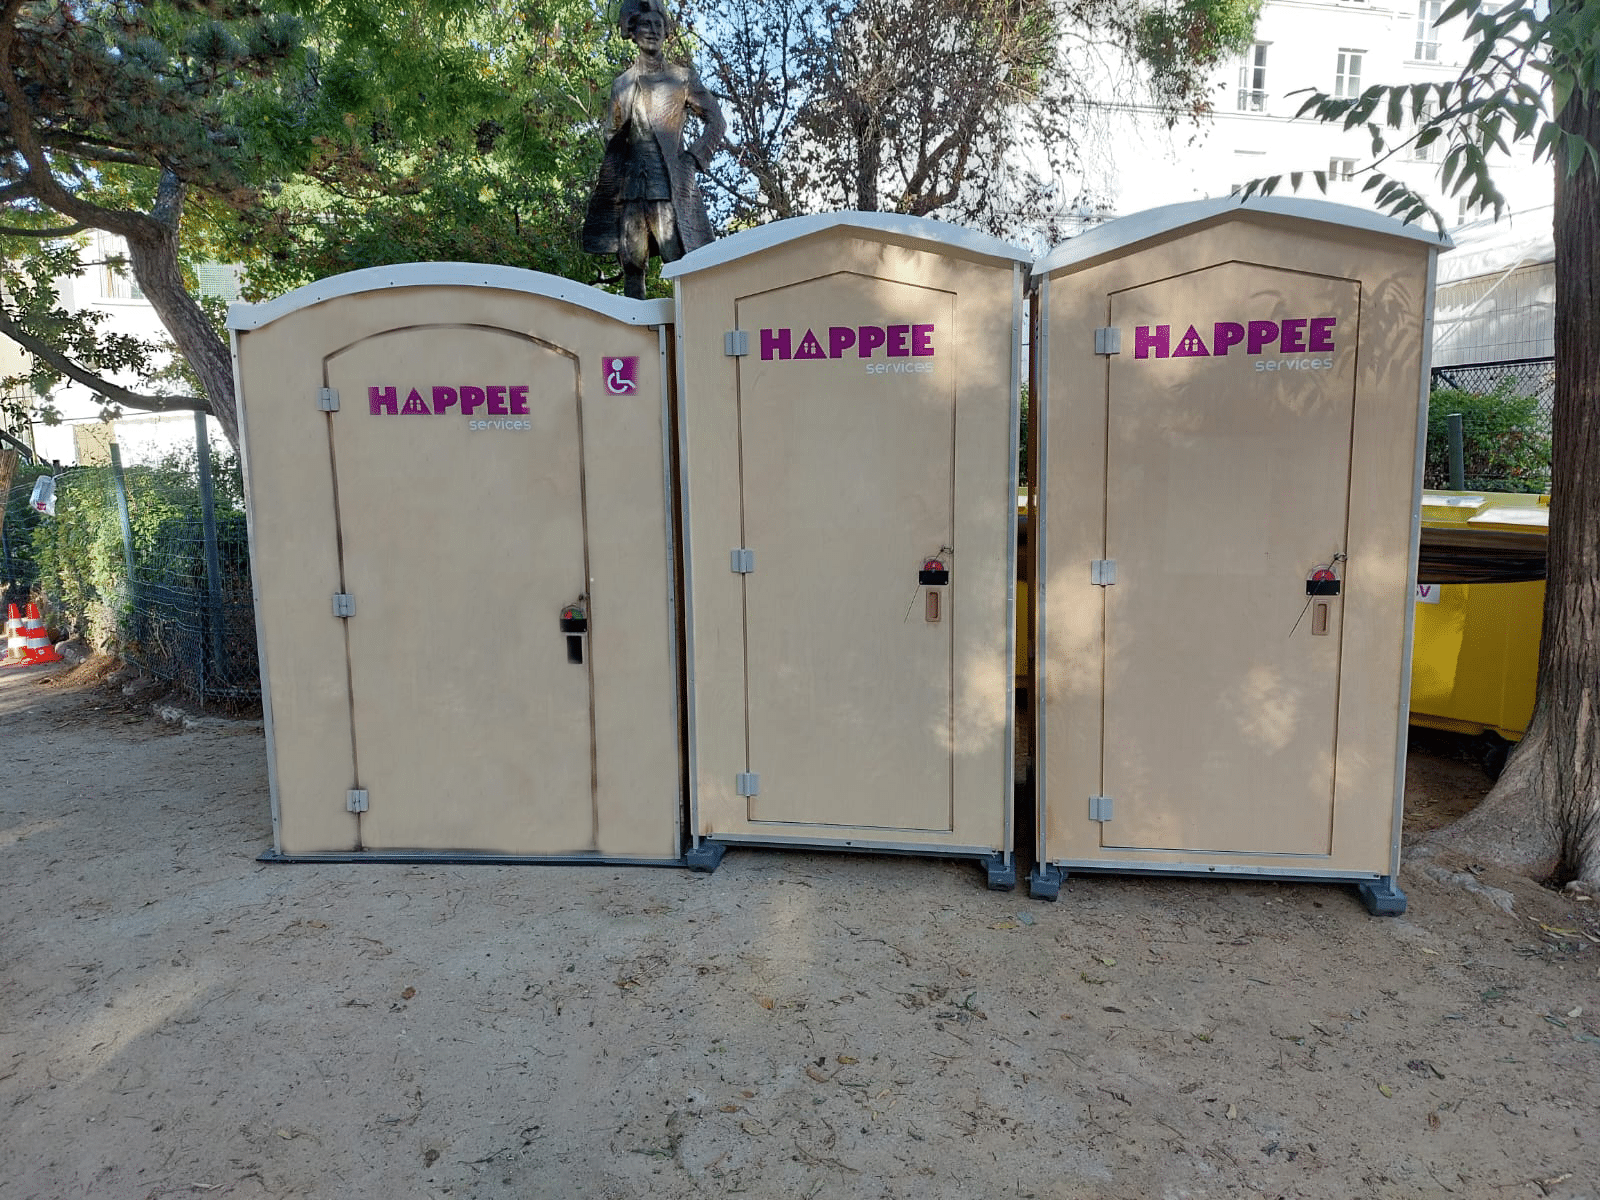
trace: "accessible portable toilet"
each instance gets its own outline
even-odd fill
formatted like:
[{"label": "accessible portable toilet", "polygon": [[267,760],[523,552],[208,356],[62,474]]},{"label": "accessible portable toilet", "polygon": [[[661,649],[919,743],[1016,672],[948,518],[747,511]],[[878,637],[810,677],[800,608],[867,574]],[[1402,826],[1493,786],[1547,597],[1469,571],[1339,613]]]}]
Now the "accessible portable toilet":
[{"label": "accessible portable toilet", "polygon": [[495,266],[438,263],[374,268],[326,279],[263,304],[231,307],[276,841],[267,859],[320,859],[683,862],[670,462],[670,301],[631,301],[541,273]]},{"label": "accessible portable toilet", "polygon": [[729,843],[976,856],[994,888],[1012,887],[1012,741],[1018,396],[1026,253],[1004,242],[949,224],[889,214],[839,213],[786,220],[735,234],[664,268],[676,288],[692,866],[713,869]]},{"label": "accessible portable toilet", "polygon": [[1057,248],[1035,265],[1038,529],[1035,745],[1039,842],[1031,892],[1052,899],[1069,870],[1353,880],[1372,911],[1403,912],[1398,871],[1432,291],[1439,234],[1351,207],[1310,200],[1224,198],[1176,205],[1109,222]]}]

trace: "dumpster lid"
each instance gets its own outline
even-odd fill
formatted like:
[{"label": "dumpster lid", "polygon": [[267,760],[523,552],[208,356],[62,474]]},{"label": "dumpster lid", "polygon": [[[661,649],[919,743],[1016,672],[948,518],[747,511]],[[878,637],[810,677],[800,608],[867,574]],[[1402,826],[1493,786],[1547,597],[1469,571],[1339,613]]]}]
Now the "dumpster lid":
[{"label": "dumpster lid", "polygon": [[542,272],[500,265],[450,262],[400,264],[362,269],[318,280],[262,303],[236,303],[229,305],[227,325],[230,330],[250,330],[259,328],[300,309],[345,296],[399,288],[422,287],[485,287],[556,299],[632,325],[665,325],[673,322],[672,300],[636,300],[617,296],[594,287]]},{"label": "dumpster lid", "polygon": [[1263,214],[1319,222],[1422,243],[1437,251],[1449,249],[1453,244],[1449,237],[1414,223],[1408,224],[1365,208],[1319,200],[1273,196],[1253,196],[1243,201],[1231,195],[1168,205],[1110,220],[1048,251],[1034,266],[1035,277],[1119,251],[1186,226],[1215,221],[1234,215]]},{"label": "dumpster lid", "polygon": [[936,220],[893,213],[846,211],[788,218],[741,231],[715,241],[662,268],[663,278],[674,279],[718,266],[787,243],[835,229],[851,230],[917,241],[971,257],[1027,264],[1034,256],[1025,249],[969,228]]}]

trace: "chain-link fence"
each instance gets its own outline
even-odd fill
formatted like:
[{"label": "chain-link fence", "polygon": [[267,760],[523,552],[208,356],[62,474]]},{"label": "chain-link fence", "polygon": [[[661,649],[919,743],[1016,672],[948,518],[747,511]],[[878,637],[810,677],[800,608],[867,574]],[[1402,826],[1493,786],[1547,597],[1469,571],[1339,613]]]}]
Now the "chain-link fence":
[{"label": "chain-link fence", "polygon": [[57,476],[54,517],[32,512],[27,503],[33,478],[12,487],[0,550],[0,578],[9,602],[40,600],[52,632],[80,634],[204,702],[248,703],[259,699],[260,689],[246,524],[237,460],[229,456],[214,465],[202,422],[197,422],[196,450],[170,453],[157,462],[123,466],[114,447],[112,465],[74,468]]},{"label": "chain-link fence", "polygon": [[[1551,428],[1556,363],[1549,357],[1434,368],[1432,375],[1425,474],[1425,487],[1508,492],[1547,492],[1550,486]],[[1449,417],[1454,413],[1461,417],[1461,479],[1452,481]]]}]

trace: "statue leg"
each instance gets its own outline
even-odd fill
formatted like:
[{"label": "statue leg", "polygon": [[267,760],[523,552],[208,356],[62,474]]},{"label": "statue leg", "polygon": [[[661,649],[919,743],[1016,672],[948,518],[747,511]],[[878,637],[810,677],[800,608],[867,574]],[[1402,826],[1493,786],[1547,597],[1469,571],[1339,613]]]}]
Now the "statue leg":
[{"label": "statue leg", "polygon": [[625,297],[637,299],[645,299],[645,282],[652,240],[649,225],[640,202],[629,201],[623,207],[619,258],[623,271]]}]

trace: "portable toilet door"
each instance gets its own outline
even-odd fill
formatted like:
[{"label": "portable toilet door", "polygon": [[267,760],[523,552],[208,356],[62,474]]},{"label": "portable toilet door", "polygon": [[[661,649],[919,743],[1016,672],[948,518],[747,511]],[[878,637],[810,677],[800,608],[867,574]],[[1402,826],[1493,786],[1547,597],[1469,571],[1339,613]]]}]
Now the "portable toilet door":
[{"label": "portable toilet door", "polygon": [[1025,253],[1000,241],[942,223],[885,214],[842,213],[778,222],[719,241],[664,269],[676,285],[689,707],[692,864],[712,868],[730,842],[976,856],[986,864],[992,887],[1015,884],[1011,839],[1016,446]]},{"label": "portable toilet door", "polygon": [[1377,911],[1404,908],[1394,877],[1398,864],[1412,611],[1434,261],[1443,243],[1436,233],[1344,206],[1312,201],[1227,199],[1172,206],[1110,222],[1064,245],[1037,264],[1040,517],[1036,734],[1039,863],[1031,888],[1052,898],[1069,869],[1352,879]]},{"label": "portable toilet door", "polygon": [[417,264],[353,272],[232,312],[271,764],[277,858],[480,858],[681,862],[681,801],[668,404],[670,303],[628,301],[537,272],[467,264]]}]

